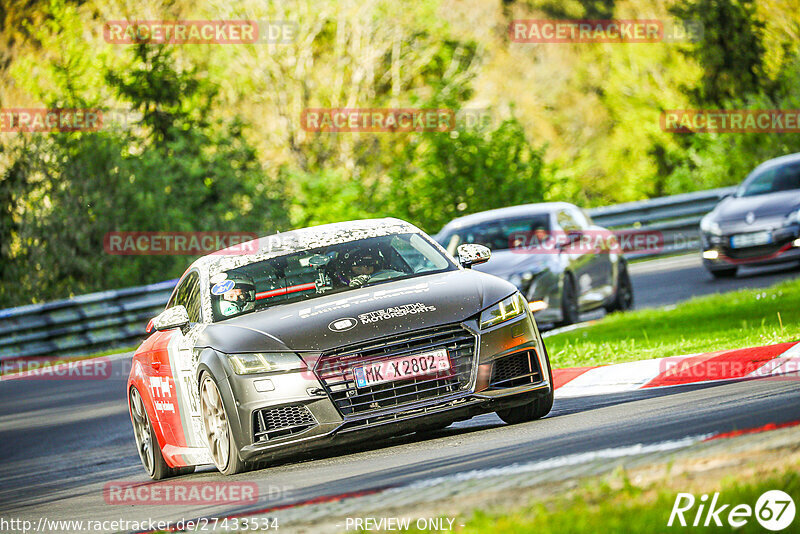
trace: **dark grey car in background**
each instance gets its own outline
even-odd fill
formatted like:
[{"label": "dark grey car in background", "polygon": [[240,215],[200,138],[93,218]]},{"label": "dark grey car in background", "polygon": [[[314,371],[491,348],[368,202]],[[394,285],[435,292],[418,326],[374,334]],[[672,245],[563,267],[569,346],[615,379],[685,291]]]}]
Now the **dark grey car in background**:
[{"label": "dark grey car in background", "polygon": [[701,221],[700,227],[703,261],[706,268],[716,278],[735,276],[739,267],[747,265],[765,265],[800,260],[800,153],[798,153],[766,161],[752,171],[733,195],[725,198]]},{"label": "dark grey car in background", "polygon": [[[603,307],[609,311],[630,309],[633,304],[633,291],[625,259],[619,249],[603,249],[608,242],[603,236],[614,236],[609,230],[595,225],[584,211],[569,203],[555,202],[523,205],[492,210],[461,217],[450,222],[435,237],[449,252],[454,253],[462,243],[479,243],[492,249],[491,261],[475,268],[504,278],[516,286],[529,302],[538,322],[564,325],[578,322],[579,313]],[[529,238],[537,233],[564,238],[554,240],[555,246],[541,246],[528,244],[522,248],[515,246],[515,240]],[[572,243],[579,243],[583,237],[602,246],[591,250],[581,247],[572,247]]]}]

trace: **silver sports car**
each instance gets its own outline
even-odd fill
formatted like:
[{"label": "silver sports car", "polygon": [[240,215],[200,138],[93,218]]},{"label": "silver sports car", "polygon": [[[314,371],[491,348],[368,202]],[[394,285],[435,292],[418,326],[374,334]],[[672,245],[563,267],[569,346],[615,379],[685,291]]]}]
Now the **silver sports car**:
[{"label": "silver sports car", "polygon": [[479,243],[491,248],[493,255],[490,261],[477,269],[505,278],[516,286],[529,302],[538,322],[566,325],[579,321],[579,313],[602,307],[609,311],[630,309],[633,304],[633,290],[622,249],[616,235],[605,228],[594,225],[586,213],[572,204],[561,202],[522,205],[492,210],[461,217],[450,222],[437,234],[436,239],[452,254],[463,243]]}]

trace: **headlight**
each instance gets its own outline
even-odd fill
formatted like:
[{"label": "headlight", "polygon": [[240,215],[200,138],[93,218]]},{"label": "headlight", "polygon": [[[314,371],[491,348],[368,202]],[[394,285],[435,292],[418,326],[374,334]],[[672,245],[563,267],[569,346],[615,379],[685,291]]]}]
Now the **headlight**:
[{"label": "headlight", "polygon": [[526,313],[527,309],[527,300],[518,292],[499,303],[483,311],[480,317],[480,328],[483,329],[491,327]]},{"label": "headlight", "polygon": [[282,353],[255,353],[233,354],[227,355],[230,362],[236,374],[242,375],[249,374],[273,372],[281,372],[304,369],[306,366],[299,356],[293,353]]},{"label": "headlight", "polygon": [[704,232],[719,236],[722,234],[720,226],[717,222],[710,220],[710,214],[703,217],[700,223],[700,229]]}]

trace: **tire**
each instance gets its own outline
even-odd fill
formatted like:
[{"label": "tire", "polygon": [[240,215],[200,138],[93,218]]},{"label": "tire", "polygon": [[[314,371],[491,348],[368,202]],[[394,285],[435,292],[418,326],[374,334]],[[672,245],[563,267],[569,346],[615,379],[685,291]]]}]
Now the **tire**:
[{"label": "tire", "polygon": [[546,348],[542,342],[546,365],[551,382],[551,389],[548,395],[540,396],[531,402],[523,405],[503,410],[498,410],[496,413],[504,422],[511,425],[516,424],[533,421],[544,417],[551,411],[554,399],[554,388],[552,382],[552,372]]},{"label": "tire", "polygon": [[181,476],[189,474],[194,473],[195,469],[195,466],[188,466],[186,467],[174,468],[174,476]]},{"label": "tire", "polygon": [[725,279],[735,277],[737,273],[738,269],[737,267],[728,268],[715,270],[709,270],[709,271],[715,279]]},{"label": "tire", "polygon": [[144,468],[152,480],[162,480],[169,477],[193,473],[195,466],[171,468],[167,465],[162,454],[151,422],[148,416],[141,396],[136,388],[132,387],[129,393],[130,397],[130,413],[138,452]]},{"label": "tire", "polygon": [[228,423],[229,418],[217,385],[213,378],[205,372],[201,377],[200,384],[200,405],[207,447],[215,465],[222,474],[231,475],[245,471],[248,465],[239,458],[237,443]]},{"label": "tire", "polygon": [[579,319],[579,315],[577,297],[577,292],[574,280],[571,274],[567,273],[564,279],[561,302],[562,320],[559,324],[559,326],[565,326],[576,323]]},{"label": "tire", "polygon": [[617,286],[617,290],[611,305],[606,308],[608,312],[629,310],[633,307],[634,299],[632,283],[626,262],[620,262],[618,267]]}]

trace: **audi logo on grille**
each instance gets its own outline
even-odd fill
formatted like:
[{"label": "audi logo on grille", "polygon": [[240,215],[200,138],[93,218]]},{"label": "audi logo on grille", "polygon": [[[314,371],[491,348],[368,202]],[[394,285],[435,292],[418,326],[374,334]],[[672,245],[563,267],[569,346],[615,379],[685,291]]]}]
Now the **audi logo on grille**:
[{"label": "audi logo on grille", "polygon": [[355,327],[358,323],[356,319],[347,317],[332,321],[327,327],[332,331],[337,332],[341,332],[349,330]]}]

